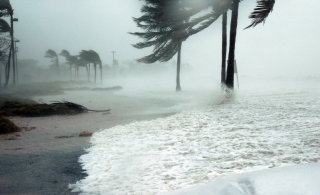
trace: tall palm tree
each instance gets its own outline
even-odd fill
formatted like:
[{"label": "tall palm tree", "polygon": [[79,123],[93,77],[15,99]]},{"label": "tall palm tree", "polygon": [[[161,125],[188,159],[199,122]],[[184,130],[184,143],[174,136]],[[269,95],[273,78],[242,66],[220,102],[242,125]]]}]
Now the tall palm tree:
[{"label": "tall palm tree", "polygon": [[90,75],[89,71],[88,62],[80,57],[79,55],[78,58],[79,56],[77,64],[78,69],[80,67],[85,67],[87,72],[87,81],[90,81]]},{"label": "tall palm tree", "polygon": [[[172,38],[176,35],[165,33],[169,31],[175,27],[171,26],[161,26],[161,21],[163,17],[163,10],[167,10],[173,8],[182,9],[186,9],[180,5],[183,1],[179,0],[174,1],[166,0],[145,0],[146,4],[141,8],[142,16],[138,18],[133,18],[134,22],[136,22],[137,26],[146,31],[142,33],[141,32],[131,33],[130,34],[138,36],[144,39],[144,41],[133,45],[136,48],[140,49],[153,46],[154,48],[152,54],[137,60],[140,62],[147,63],[153,63],[157,61],[166,62],[173,58],[173,56],[177,54],[177,61],[176,84],[176,91],[181,91],[180,80],[180,76],[181,54],[182,43],[186,39],[181,39],[176,41]],[[190,20],[187,18],[180,21],[177,25],[182,25]],[[170,16],[170,20],[175,20],[175,18],[180,16],[171,14]]]},{"label": "tall palm tree", "polygon": [[52,59],[51,60],[52,63],[53,61],[53,64],[56,68],[58,78],[59,76],[59,58],[57,54],[54,50],[48,49],[50,50],[47,50],[44,57]]},{"label": "tall palm tree", "polygon": [[71,54],[66,50],[62,50],[59,55],[63,56],[63,58],[64,56],[67,62],[68,65],[69,63],[70,73],[70,78],[72,78],[72,67],[76,68],[75,69],[75,77],[79,78],[78,77],[78,73],[79,69],[78,64],[78,57],[76,56],[69,55]]},{"label": "tall palm tree", "polygon": [[[237,24],[238,16],[239,4],[240,0],[233,0],[232,5],[232,15],[230,27],[230,43],[229,48],[228,65],[227,70],[226,85],[229,89],[233,89],[234,87],[234,79],[235,53],[235,49],[237,30]],[[275,0],[258,0],[257,2],[257,6],[254,10],[249,17],[250,18],[252,19],[252,23],[244,29],[247,29],[251,27],[255,27],[257,25],[261,23],[264,23],[266,19],[273,9],[275,2]]]},{"label": "tall palm tree", "polygon": [[[167,6],[166,9],[162,9],[158,15],[150,19],[146,19],[144,24],[139,24],[141,28],[145,28],[147,31],[154,30],[151,35],[144,37],[147,41],[146,45],[154,44],[154,42],[158,40],[157,49],[164,50],[171,50],[179,47],[181,40],[185,40],[189,37],[196,34],[210,26],[214,22],[230,8],[232,3],[234,4],[232,24],[231,25],[230,31],[233,35],[230,35],[230,46],[228,59],[229,59],[227,71],[227,77],[226,82],[227,86],[233,89],[233,76],[230,75],[234,72],[233,67],[234,63],[234,53],[236,37],[236,24],[239,0],[185,0],[178,4],[174,4],[175,1],[171,1],[171,6]],[[247,28],[255,26],[265,21],[272,9],[275,3],[275,0],[257,0],[257,6],[248,18],[252,18],[252,23]],[[160,0],[144,0],[151,3],[150,9],[153,10],[157,7]],[[202,14],[202,11],[207,9],[210,8],[211,12]],[[187,23],[182,23],[182,21],[196,16],[198,17],[190,19]],[[169,0],[162,0],[170,2]],[[158,20],[154,20],[155,17]],[[152,39],[156,37],[156,40]],[[177,9],[177,5],[179,5]]]},{"label": "tall palm tree", "polygon": [[100,82],[102,83],[102,62],[99,55],[98,54],[98,53],[92,50],[89,50],[90,54],[91,54],[91,58],[93,59],[95,71],[95,84],[96,82],[96,65],[99,65],[100,71],[100,80],[101,78]]},{"label": "tall palm tree", "polygon": [[95,73],[94,81],[96,84],[96,66],[99,65],[101,75],[100,73],[101,84],[102,82],[102,62],[99,55],[98,54],[98,53],[92,50],[83,50],[79,53],[79,57],[83,60],[87,62],[89,64],[93,63],[92,64],[94,65],[94,69]]}]

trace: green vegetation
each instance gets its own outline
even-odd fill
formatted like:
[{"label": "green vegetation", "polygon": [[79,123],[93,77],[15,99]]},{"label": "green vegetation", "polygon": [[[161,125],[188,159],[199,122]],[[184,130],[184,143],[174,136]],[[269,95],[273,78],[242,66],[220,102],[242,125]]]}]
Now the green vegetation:
[{"label": "green vegetation", "polygon": [[1,116],[0,117],[0,134],[6,134],[20,131],[20,128],[16,126],[16,125],[6,118],[5,118]]}]

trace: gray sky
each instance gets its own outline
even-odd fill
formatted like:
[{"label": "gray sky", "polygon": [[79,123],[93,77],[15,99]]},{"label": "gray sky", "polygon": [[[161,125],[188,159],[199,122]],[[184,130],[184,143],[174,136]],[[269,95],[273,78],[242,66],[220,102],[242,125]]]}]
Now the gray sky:
[{"label": "gray sky", "polygon": [[[104,64],[111,64],[112,58],[111,51],[116,50],[116,57],[120,63],[126,60],[137,59],[150,53],[151,49],[137,50],[130,45],[141,41],[136,37],[127,33],[140,31],[132,20],[133,16],[137,17],[141,16],[140,9],[143,2],[138,0],[118,0],[114,1],[108,0],[10,0],[15,12],[14,17],[19,18],[19,22],[15,23],[15,36],[22,42],[17,45],[20,49],[19,59],[37,59],[40,65],[48,66],[49,60],[43,57],[46,49],[52,49],[59,53],[63,49],[68,50],[72,55],[76,55],[81,50],[93,49],[99,53]],[[275,76],[320,75],[320,15],[318,11],[320,0],[277,0],[275,7],[265,24],[252,29],[242,30],[251,23],[248,17],[257,2],[253,0],[245,0],[240,5],[238,30],[236,50],[236,57],[240,75],[259,76],[264,77]],[[218,78],[220,77],[221,55],[221,19],[204,31],[190,38],[183,44],[182,53],[182,63],[188,63],[198,71],[213,74]]]}]

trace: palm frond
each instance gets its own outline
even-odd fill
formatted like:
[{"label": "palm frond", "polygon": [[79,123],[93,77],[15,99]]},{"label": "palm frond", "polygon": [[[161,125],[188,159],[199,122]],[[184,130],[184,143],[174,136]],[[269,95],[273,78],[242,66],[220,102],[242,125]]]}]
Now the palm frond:
[{"label": "palm frond", "polygon": [[264,23],[269,14],[272,12],[275,2],[275,0],[259,0],[257,1],[257,5],[256,7],[249,17],[250,18],[252,19],[252,23],[244,29],[246,29],[252,27],[254,27],[259,24],[262,23]]},{"label": "palm frond", "polygon": [[69,58],[70,54],[67,50],[62,50],[59,55],[60,55],[67,58],[68,56]]},{"label": "palm frond", "polygon": [[50,50],[47,50],[44,57],[49,58],[57,58],[58,57],[57,53],[53,50],[49,49]]},{"label": "palm frond", "polygon": [[0,33],[4,33],[12,31],[11,30],[11,28],[9,24],[4,20],[0,18]]},{"label": "palm frond", "polygon": [[13,14],[13,10],[9,0],[0,0],[0,17],[4,16],[8,16]]},{"label": "palm frond", "polygon": [[12,8],[11,4],[9,0],[0,0],[0,10],[3,10],[7,9],[12,10]]}]

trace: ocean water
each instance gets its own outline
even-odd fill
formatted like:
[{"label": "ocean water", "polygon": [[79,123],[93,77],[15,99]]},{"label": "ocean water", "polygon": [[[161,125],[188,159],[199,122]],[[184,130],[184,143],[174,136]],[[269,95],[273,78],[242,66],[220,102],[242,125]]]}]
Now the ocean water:
[{"label": "ocean water", "polygon": [[308,163],[320,162],[320,99],[318,86],[308,87],[295,87],[288,89],[271,88],[258,90],[249,88],[235,92],[232,96],[218,92],[208,101],[200,106],[194,106],[175,115],[150,121],[135,122],[124,126],[118,126],[95,133],[91,139],[92,147],[87,149],[87,154],[80,157],[79,161],[88,176],[69,187],[74,191],[83,194],[155,194],[167,192],[209,182],[219,177],[258,170]]}]

